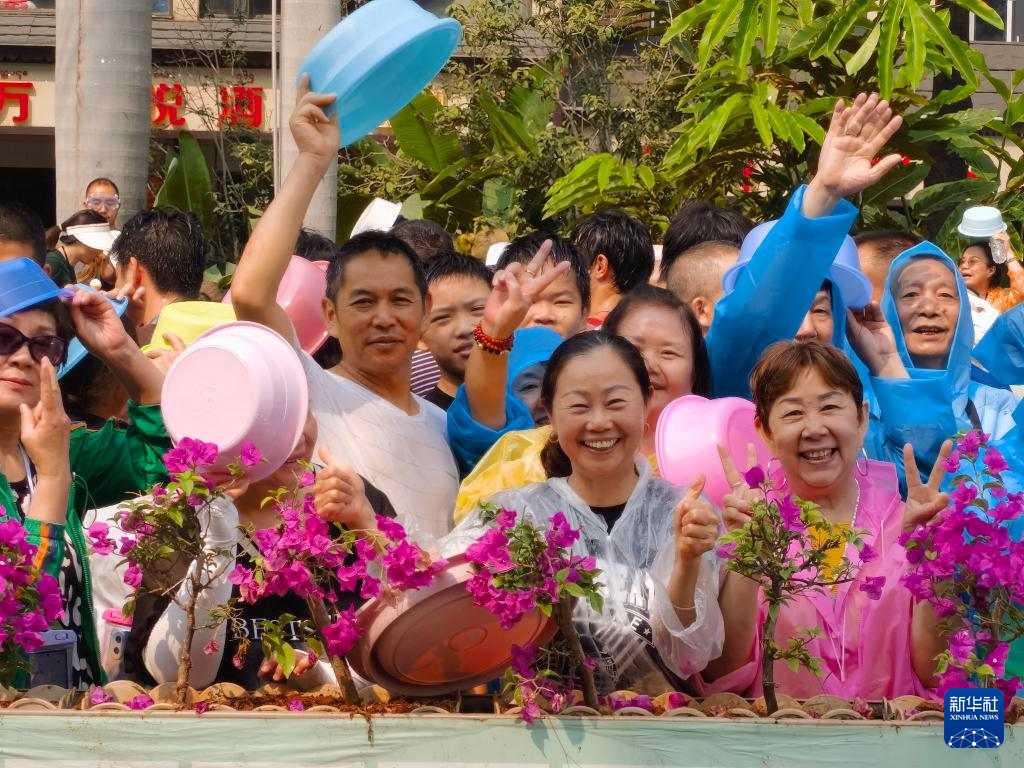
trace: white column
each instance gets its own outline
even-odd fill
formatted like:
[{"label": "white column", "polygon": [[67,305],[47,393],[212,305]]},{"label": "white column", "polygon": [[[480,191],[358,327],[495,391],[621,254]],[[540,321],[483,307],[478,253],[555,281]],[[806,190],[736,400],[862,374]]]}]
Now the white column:
[{"label": "white column", "polygon": [[138,0],[57,0],[55,67],[56,107],[55,138],[57,222],[81,208],[87,183],[99,176],[111,178],[120,188],[122,207],[118,220],[120,224],[145,205],[149,153],[152,13],[151,3]]},{"label": "white column", "polygon": [[[281,113],[280,117],[282,160],[282,178],[286,175],[297,157],[297,150],[289,132],[287,123],[295,102],[297,90],[297,76],[302,63],[315,45],[340,19],[340,2],[336,0],[281,0],[281,56],[280,63]],[[307,213],[305,225],[334,239],[336,226],[337,172],[336,164],[329,171],[318,187]]]}]

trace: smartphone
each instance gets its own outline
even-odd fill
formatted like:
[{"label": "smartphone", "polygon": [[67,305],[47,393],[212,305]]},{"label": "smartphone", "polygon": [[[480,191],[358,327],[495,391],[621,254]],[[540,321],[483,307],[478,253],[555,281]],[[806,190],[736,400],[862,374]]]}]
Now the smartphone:
[{"label": "smartphone", "polygon": [[29,654],[30,670],[28,684],[29,688],[47,684],[70,688],[72,684],[72,650],[77,642],[77,635],[71,630],[49,630],[39,634],[44,644]]}]

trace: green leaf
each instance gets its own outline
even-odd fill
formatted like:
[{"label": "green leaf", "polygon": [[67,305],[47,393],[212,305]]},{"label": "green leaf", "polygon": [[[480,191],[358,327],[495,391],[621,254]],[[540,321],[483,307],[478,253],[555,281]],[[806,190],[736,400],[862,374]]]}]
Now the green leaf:
[{"label": "green leaf", "polygon": [[651,168],[645,165],[637,166],[637,175],[640,181],[648,191],[653,191],[655,186],[655,177]]},{"label": "green leaf", "polygon": [[829,35],[821,35],[824,39],[819,41],[818,45],[811,51],[810,55],[812,59],[833,55],[842,41],[846,39],[852,29],[861,17],[866,5],[865,0],[855,0],[847,5],[834,19],[833,23],[824,29]]},{"label": "green leaf", "polygon": [[774,138],[769,121],[768,116],[756,93],[749,98],[749,106],[754,125],[764,147],[769,150],[773,148]]},{"label": "green leaf", "polygon": [[929,29],[932,35],[963,77],[966,83],[974,88],[978,87],[978,78],[977,73],[969,58],[967,44],[951,33],[947,23],[926,4],[921,4],[918,9],[925,26]]},{"label": "green leaf", "polygon": [[752,4],[733,0],[722,0],[706,25],[698,47],[698,65],[701,69],[707,66],[714,48],[726,35],[745,5]]},{"label": "green leaf", "polygon": [[866,37],[859,48],[848,60],[845,67],[847,74],[853,75],[860,71],[874,53],[878,43],[882,28],[881,24],[876,24]]},{"label": "green leaf", "polygon": [[726,124],[736,108],[745,101],[745,96],[739,93],[735,93],[727,98],[725,102],[716,108],[711,115],[703,121],[707,128],[707,137],[703,146],[708,150],[713,149],[722,133]]},{"label": "green leaf", "polygon": [[866,191],[863,201],[863,205],[873,205],[884,206],[891,200],[907,195],[923,182],[930,169],[929,165],[922,163],[915,163],[907,166],[900,165],[891,171],[878,183]]},{"label": "green leaf", "polygon": [[581,598],[586,598],[586,593],[577,583],[567,583],[561,585],[561,590],[574,597]]},{"label": "green leaf", "polygon": [[442,135],[434,127],[437,113],[442,109],[442,105],[432,93],[426,91],[420,93],[391,119],[390,123],[400,149],[404,154],[420,163],[436,174],[442,171],[453,163],[462,158],[462,149],[458,136],[454,134]]},{"label": "green leaf", "polygon": [[733,64],[739,77],[744,78],[747,73],[747,66],[750,60],[751,52],[757,32],[756,15],[758,3],[748,0],[748,2],[737,3],[741,8],[733,38],[732,51]]},{"label": "green leaf", "polygon": [[612,155],[608,155],[602,161],[598,170],[597,179],[598,187],[599,191],[603,193],[607,188],[610,181],[613,170],[615,169],[616,161]]},{"label": "green leaf", "polygon": [[801,25],[805,27],[810,25],[813,21],[813,0],[797,0],[798,17]]},{"label": "green leaf", "polygon": [[876,29],[885,31],[880,40],[876,68],[878,75],[880,96],[886,100],[892,97],[893,74],[895,67],[895,51],[900,29],[900,20],[903,14],[904,0],[891,0],[887,5]]},{"label": "green leaf", "polygon": [[545,131],[556,106],[554,100],[547,97],[540,91],[527,88],[517,85],[509,94],[509,100],[523,121],[525,129],[533,135]]},{"label": "green leaf", "polygon": [[765,57],[771,57],[775,52],[778,40],[779,28],[779,15],[778,0],[764,0],[761,19],[761,37]]},{"label": "green leaf", "polygon": [[482,89],[479,95],[479,103],[489,119],[491,132],[494,143],[494,151],[500,154],[520,155],[525,154],[535,154],[537,150],[536,139],[527,132],[522,118],[499,108],[492,95]]},{"label": "green leaf", "polygon": [[787,113],[800,128],[804,132],[820,145],[824,141],[825,131],[818,123],[809,117],[799,112],[794,112]]},{"label": "green leaf", "polygon": [[981,0],[953,0],[957,5],[974,14],[979,18],[994,27],[1001,30],[1004,29],[1004,22],[997,12],[992,9],[989,5]]},{"label": "green leaf", "polygon": [[178,135],[179,151],[170,161],[164,182],[156,196],[154,206],[173,206],[185,211],[195,213],[202,224],[204,232],[208,237],[212,236],[214,223],[214,209],[216,201],[213,191],[208,165],[198,142],[190,132],[182,130]]},{"label": "green leaf", "polygon": [[727,4],[733,0],[703,0],[675,18],[661,39],[661,45],[665,44],[688,31],[702,27],[707,18],[714,12],[717,3]]},{"label": "green leaf", "polygon": [[515,202],[515,189],[511,181],[506,177],[487,179],[482,188],[481,211],[485,217],[506,218]]}]

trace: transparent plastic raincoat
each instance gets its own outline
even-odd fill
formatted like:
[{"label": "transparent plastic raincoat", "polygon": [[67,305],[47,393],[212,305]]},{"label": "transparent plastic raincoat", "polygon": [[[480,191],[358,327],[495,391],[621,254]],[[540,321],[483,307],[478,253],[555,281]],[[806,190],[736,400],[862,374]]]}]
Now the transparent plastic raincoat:
[{"label": "transparent plastic raincoat", "polygon": [[[512,509],[541,526],[561,510],[572,527],[582,532],[573,553],[596,556],[604,600],[604,611],[597,615],[585,601],[578,601],[574,616],[586,653],[599,662],[594,676],[601,693],[625,687],[653,694],[680,687],[684,679],[700,671],[712,659],[720,655],[723,641],[723,621],[718,605],[718,560],[713,551],[703,557],[695,595],[696,619],[686,628],[681,625],[665,591],[674,563],[673,511],[681,497],[680,490],[663,480],[653,477],[648,463],[642,457],[636,462],[639,479],[620,518],[609,533],[605,522],[570,487],[563,477],[496,494],[490,501],[503,508]],[[446,557],[462,551],[479,538],[485,529],[478,511],[465,518],[440,544]]]}]

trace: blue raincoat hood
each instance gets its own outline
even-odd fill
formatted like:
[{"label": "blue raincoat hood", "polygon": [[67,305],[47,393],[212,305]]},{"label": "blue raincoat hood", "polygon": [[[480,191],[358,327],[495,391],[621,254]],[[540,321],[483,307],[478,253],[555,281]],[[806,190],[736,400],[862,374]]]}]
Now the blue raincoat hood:
[{"label": "blue raincoat hood", "polygon": [[563,340],[559,334],[547,327],[534,326],[515,330],[513,348],[509,353],[508,364],[508,382],[507,387],[510,392],[511,387],[516,378],[524,371],[530,367],[539,363],[546,363]]},{"label": "blue raincoat hood", "polygon": [[[882,300],[882,310],[893,331],[900,356],[909,374],[912,379],[943,379],[951,401],[958,397],[967,395],[971,377],[971,361],[974,338],[973,326],[969,311],[963,309],[969,306],[968,290],[954,262],[935,244],[925,241],[901,254],[891,265]],[[960,305],[960,309],[945,369],[926,369],[916,367],[906,347],[902,328],[897,311],[893,292],[896,288],[896,278],[911,262],[919,259],[932,259],[940,262],[949,269],[956,282]]]}]

